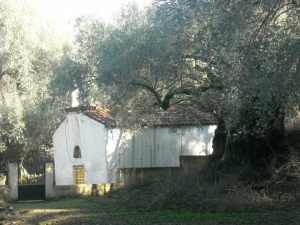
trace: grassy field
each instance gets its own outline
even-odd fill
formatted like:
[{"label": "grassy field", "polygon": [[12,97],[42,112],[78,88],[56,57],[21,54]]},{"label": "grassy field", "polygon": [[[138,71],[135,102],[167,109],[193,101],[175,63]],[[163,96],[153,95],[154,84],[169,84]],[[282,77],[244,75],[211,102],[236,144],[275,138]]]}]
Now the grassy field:
[{"label": "grassy field", "polygon": [[14,210],[5,212],[5,216],[2,216],[0,224],[41,224],[39,225],[50,224],[102,224],[106,225],[115,224],[167,224],[253,224],[273,224],[277,225],[282,224],[300,224],[300,208],[298,204],[288,205],[278,210],[274,209],[270,209],[266,211],[261,210],[257,212],[229,212],[225,213],[207,212],[203,213],[195,211],[180,209],[181,210],[152,209],[132,207],[115,199],[106,197],[90,197],[88,198],[81,198],[75,199],[71,198],[54,201],[49,201],[33,203],[13,203]]}]

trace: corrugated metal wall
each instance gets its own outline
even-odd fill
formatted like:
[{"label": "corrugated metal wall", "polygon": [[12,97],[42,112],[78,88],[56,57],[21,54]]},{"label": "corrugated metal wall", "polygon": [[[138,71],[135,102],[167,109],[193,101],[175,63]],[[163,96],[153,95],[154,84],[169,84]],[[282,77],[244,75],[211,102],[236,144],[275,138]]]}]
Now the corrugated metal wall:
[{"label": "corrugated metal wall", "polygon": [[205,126],[201,128],[189,127],[183,129],[179,129],[174,132],[170,132],[170,129],[166,127],[160,127],[144,129],[139,131],[135,135],[131,135],[128,133],[122,133],[118,130],[109,130],[107,137],[107,145],[106,149],[107,153],[107,159],[108,169],[112,171],[112,175],[116,168],[140,168],[163,167],[180,167],[179,155],[184,155],[197,156],[204,155],[208,155],[212,153],[212,140],[216,126]]},{"label": "corrugated metal wall", "polygon": [[169,128],[153,128],[147,129],[140,130],[137,134],[133,136],[127,148],[120,148],[120,163],[119,168],[139,168],[162,167],[176,167],[180,166],[179,162],[180,146],[178,143],[178,135],[175,133],[169,133]]}]

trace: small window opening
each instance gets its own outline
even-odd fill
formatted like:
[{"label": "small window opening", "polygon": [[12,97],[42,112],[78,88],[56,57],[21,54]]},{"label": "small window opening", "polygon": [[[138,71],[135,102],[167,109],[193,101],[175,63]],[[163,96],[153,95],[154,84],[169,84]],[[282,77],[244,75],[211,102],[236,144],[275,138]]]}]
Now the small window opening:
[{"label": "small window opening", "polygon": [[73,157],[76,158],[81,158],[81,150],[79,146],[75,146],[74,151]]},{"label": "small window opening", "polygon": [[83,184],[85,183],[84,178],[84,170],[83,166],[74,166],[75,182],[76,186],[78,184]]}]

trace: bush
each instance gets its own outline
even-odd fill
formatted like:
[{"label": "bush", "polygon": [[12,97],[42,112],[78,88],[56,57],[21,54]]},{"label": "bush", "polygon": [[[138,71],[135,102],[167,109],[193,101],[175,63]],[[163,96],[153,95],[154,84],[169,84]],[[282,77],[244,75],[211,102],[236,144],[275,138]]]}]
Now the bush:
[{"label": "bush", "polygon": [[194,169],[176,176],[162,177],[146,185],[137,185],[131,186],[113,193],[116,197],[132,206],[141,207],[171,209],[190,209],[203,212],[243,212],[256,211],[277,208],[283,208],[288,204],[294,203],[300,200],[300,193],[299,189],[300,183],[300,164],[298,159],[294,157],[287,164],[279,168],[269,168],[273,175],[268,179],[256,180],[251,178],[247,179],[240,179],[245,169],[236,167],[234,171],[230,171],[227,173],[221,173],[215,174],[209,166],[200,170]]},{"label": "bush", "polygon": [[286,132],[287,139],[290,146],[293,152],[293,154],[300,155],[300,129],[295,129],[296,128],[292,129],[287,129]]}]

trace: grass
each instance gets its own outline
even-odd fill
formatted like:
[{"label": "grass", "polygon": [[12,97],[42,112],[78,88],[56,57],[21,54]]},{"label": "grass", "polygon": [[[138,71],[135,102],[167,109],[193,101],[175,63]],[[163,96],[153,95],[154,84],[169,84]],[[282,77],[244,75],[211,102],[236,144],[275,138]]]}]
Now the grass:
[{"label": "grass", "polygon": [[[174,197],[177,191],[172,189],[172,192],[160,189],[161,193],[157,193],[149,188],[141,192],[131,188],[103,197],[71,198],[50,201],[30,203],[13,203],[15,215],[8,215],[2,224],[10,224],[14,221],[17,224],[37,224],[41,225],[50,224],[121,224],[187,224],[191,225],[196,224],[268,224],[299,224],[300,218],[300,202],[296,199],[270,199],[271,193],[266,192],[269,196],[262,196],[252,191],[245,192],[245,187],[238,189],[236,188],[234,192],[226,192],[222,195],[220,189],[211,190],[203,185],[199,186],[208,195],[201,200],[199,196],[195,195],[196,200],[191,198],[190,201],[194,201],[192,207],[199,201],[198,207],[193,207],[189,208],[190,204],[184,201],[185,195]],[[168,202],[162,208],[162,204],[157,204],[160,200]],[[135,195],[135,198],[129,198],[125,196]],[[171,200],[165,200],[166,196],[170,196]],[[284,189],[280,188],[280,191],[287,189],[285,184]],[[250,202],[246,202],[252,198],[255,198]],[[241,196],[240,192],[247,193]],[[233,180],[229,181],[235,186]],[[227,191],[227,186],[223,184],[225,188]],[[269,190],[269,192],[274,192],[274,190]],[[200,196],[205,196],[203,192]],[[119,199],[119,194],[123,197]],[[183,207],[179,207],[181,203]]]},{"label": "grass", "polygon": [[105,224],[273,224],[277,225],[282,224],[299,224],[300,214],[300,205],[291,205],[284,209],[278,210],[271,210],[255,212],[229,212],[225,213],[215,212],[198,212],[194,210],[186,209],[152,209],[141,207],[134,207],[107,197],[93,197],[95,198],[77,199],[70,198],[57,201],[49,201],[33,203],[13,203],[17,216],[8,216],[6,220],[2,221],[2,224],[10,224],[13,220],[17,224]]},{"label": "grass", "polygon": [[[9,224],[16,222],[15,224],[36,224],[40,225],[53,224],[107,224],[124,225],[130,224],[134,225],[141,224],[205,224],[209,225],[216,224],[272,224],[276,225],[285,224],[299,224],[300,218],[300,190],[299,192],[300,181],[296,176],[294,181],[286,181],[277,176],[274,182],[268,183],[263,182],[259,185],[265,185],[267,189],[263,192],[257,192],[247,185],[243,185],[239,180],[227,175],[226,179],[218,181],[218,185],[205,180],[200,173],[191,174],[191,178],[185,177],[176,177],[176,181],[172,180],[149,184],[145,186],[128,187],[112,193],[107,196],[101,197],[71,198],[66,198],[55,201],[50,201],[30,203],[16,203],[12,204],[15,210],[4,219],[0,224]],[[200,176],[196,186],[188,185],[196,180],[195,175]],[[298,169],[289,169],[288,174],[298,172]],[[180,186],[183,183],[190,187]],[[275,197],[280,193],[279,198]]]}]

